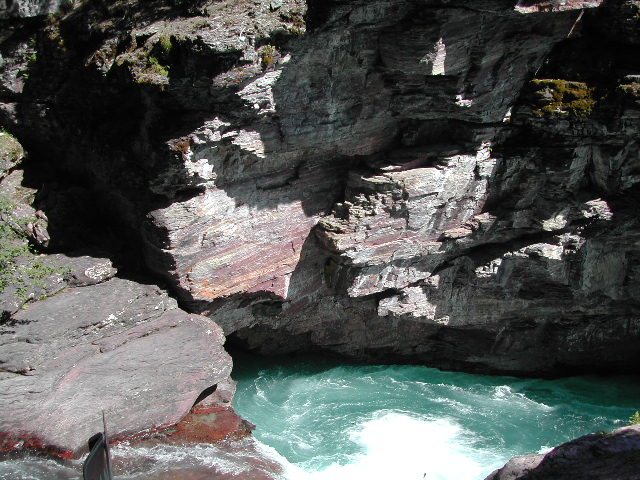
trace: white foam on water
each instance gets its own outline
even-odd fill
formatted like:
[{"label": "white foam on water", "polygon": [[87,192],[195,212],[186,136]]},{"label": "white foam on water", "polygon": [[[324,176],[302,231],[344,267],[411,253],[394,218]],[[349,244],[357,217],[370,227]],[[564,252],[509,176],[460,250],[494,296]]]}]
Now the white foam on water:
[{"label": "white foam on water", "polygon": [[150,447],[138,446],[131,446],[125,443],[116,446],[111,449],[112,455],[116,463],[129,460],[127,472],[117,476],[125,479],[145,479],[146,475],[155,474],[173,470],[206,468],[218,474],[225,474],[240,478],[243,474],[255,471],[256,467],[255,459],[259,463],[265,458],[274,459],[279,463],[287,462],[273,449],[250,437],[230,443],[230,448],[225,448],[225,444],[216,445],[200,444],[185,446],[163,444]]},{"label": "white foam on water", "polygon": [[75,480],[81,476],[80,463],[71,461],[69,465],[64,465],[50,459],[32,457],[30,458],[14,459],[4,460],[0,462],[0,480]]},{"label": "white foam on water", "polygon": [[356,479],[381,480],[470,480],[482,479],[494,469],[502,465],[505,460],[497,458],[495,454],[474,449],[461,427],[444,419],[418,418],[401,412],[379,412],[374,418],[361,424],[359,428],[350,432],[351,439],[362,447],[365,453],[353,455],[350,463],[343,465],[335,463],[319,471],[306,471],[298,466],[289,464],[286,469],[288,480],[352,480]]},{"label": "white foam on water", "polygon": [[502,400],[507,401],[511,404],[520,404],[533,407],[545,411],[553,411],[554,407],[549,406],[541,402],[534,401],[523,394],[518,392],[514,392],[510,386],[504,385],[494,387],[493,399],[498,400]]}]

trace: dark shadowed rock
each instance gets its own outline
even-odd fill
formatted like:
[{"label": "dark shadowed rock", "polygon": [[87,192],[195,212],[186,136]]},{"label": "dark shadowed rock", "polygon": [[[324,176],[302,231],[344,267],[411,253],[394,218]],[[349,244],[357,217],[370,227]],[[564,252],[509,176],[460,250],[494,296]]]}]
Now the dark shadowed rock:
[{"label": "dark shadowed rock", "polygon": [[220,328],[207,318],[186,313],[176,308],[176,303],[157,287],[139,284],[121,279],[112,279],[101,284],[78,288],[70,288],[50,298],[30,305],[3,323],[0,350],[0,417],[2,449],[28,448],[48,451],[66,456],[77,456],[84,450],[87,438],[101,429],[101,411],[105,411],[111,436],[121,440],[144,431],[158,431],[176,424],[188,413],[201,392],[214,385],[228,381],[232,361],[222,348],[224,338]]},{"label": "dark shadowed rock", "polygon": [[532,455],[513,458],[502,468],[492,473],[484,480],[564,480],[573,479],[596,480],[637,480],[640,476],[638,465],[640,465],[640,426],[632,426],[619,429],[609,434],[595,434],[587,435],[558,446],[546,455]]}]

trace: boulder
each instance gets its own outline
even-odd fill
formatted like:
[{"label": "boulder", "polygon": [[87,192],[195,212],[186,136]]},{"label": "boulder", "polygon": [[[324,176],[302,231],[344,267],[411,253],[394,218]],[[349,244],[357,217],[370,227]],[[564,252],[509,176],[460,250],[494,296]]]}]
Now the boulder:
[{"label": "boulder", "polygon": [[110,435],[116,442],[147,431],[159,431],[176,424],[186,416],[202,392],[211,387],[228,382],[232,361],[222,347],[224,337],[220,328],[208,318],[189,314],[177,308],[176,302],[156,287],[114,278],[103,283],[90,286],[69,288],[52,297],[29,305],[2,323],[0,351],[0,444],[3,451],[21,448],[37,449],[67,457],[77,457],[85,451],[87,438],[100,430],[104,410]]},{"label": "boulder", "polygon": [[489,475],[485,480],[561,480],[577,478],[588,480],[636,480],[638,476],[638,466],[640,462],[640,426],[632,426],[619,429],[611,433],[600,433],[587,435],[563,444],[555,448],[545,455],[528,455],[511,459],[505,466]]}]

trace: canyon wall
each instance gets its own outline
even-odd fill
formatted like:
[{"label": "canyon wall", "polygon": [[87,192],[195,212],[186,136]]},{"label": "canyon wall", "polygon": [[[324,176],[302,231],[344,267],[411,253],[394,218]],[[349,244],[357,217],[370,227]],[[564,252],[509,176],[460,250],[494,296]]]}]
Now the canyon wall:
[{"label": "canyon wall", "polygon": [[[39,200],[51,227],[50,248],[64,249],[78,240],[66,227],[82,221],[109,224],[148,271],[165,280],[186,310],[207,316],[221,325],[230,342],[264,353],[327,350],[372,361],[417,362],[445,368],[537,375],[599,370],[622,371],[638,363],[640,238],[634,205],[638,199],[639,139],[638,1],[481,1],[409,0],[290,2],[88,2],[44,22],[36,35],[32,23],[12,21],[4,34],[0,119],[32,152],[34,165],[61,181]],[[58,207],[71,186],[80,189],[94,208],[82,212]]]},{"label": "canyon wall", "polygon": [[[199,412],[214,420],[209,439],[248,430],[231,411],[231,360],[221,347],[224,341],[264,354],[325,351],[374,362],[414,362],[448,369],[553,376],[586,371],[632,372],[640,359],[640,232],[636,207],[640,194],[640,2],[631,0],[549,1],[515,0],[152,1],[49,2],[0,0],[0,125],[21,140],[0,132],[0,240],[3,248],[0,301],[1,450],[28,447],[76,457],[96,427],[95,408],[122,412],[111,427],[119,439],[146,433],[187,431]],[[97,378],[107,383],[114,395],[96,395]],[[43,258],[28,250],[26,243],[51,255]],[[55,419],[64,410],[66,423]]]}]

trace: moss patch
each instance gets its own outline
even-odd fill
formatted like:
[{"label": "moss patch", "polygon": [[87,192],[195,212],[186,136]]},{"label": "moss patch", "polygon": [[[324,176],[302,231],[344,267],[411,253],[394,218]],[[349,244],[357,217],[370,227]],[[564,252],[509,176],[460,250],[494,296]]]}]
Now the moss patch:
[{"label": "moss patch", "polygon": [[161,35],[158,39],[157,45],[164,55],[169,55],[173,48],[173,46],[170,35]]},{"label": "moss patch", "polygon": [[20,144],[12,135],[7,132],[0,130],[0,179],[4,177],[6,173],[20,162],[24,155],[24,150]]},{"label": "moss patch", "polygon": [[48,279],[53,275],[64,275],[69,272],[65,268],[46,265],[28,242],[24,234],[14,229],[7,220],[11,218],[12,213],[16,206],[0,194],[0,292],[2,292],[9,286],[15,286],[15,296],[20,303],[24,303],[31,298],[38,296],[37,291],[46,294]]},{"label": "moss patch", "polygon": [[578,82],[565,80],[549,79],[536,79],[531,82],[533,109],[534,114],[541,117],[546,116],[562,116],[569,115],[575,117],[584,118],[588,117],[592,114],[597,101],[595,97],[595,88],[583,82]]},{"label": "moss patch", "polygon": [[148,65],[151,70],[155,73],[165,76],[165,77],[169,75],[169,67],[162,64],[160,62],[155,56],[148,56]]}]

